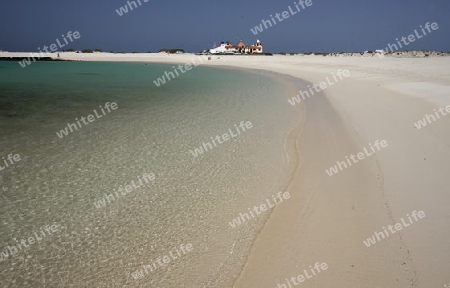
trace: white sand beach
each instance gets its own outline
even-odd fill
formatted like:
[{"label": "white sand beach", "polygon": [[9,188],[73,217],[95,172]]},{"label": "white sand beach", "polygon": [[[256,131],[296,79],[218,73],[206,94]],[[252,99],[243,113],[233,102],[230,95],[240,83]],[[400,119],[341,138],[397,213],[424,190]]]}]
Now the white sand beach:
[{"label": "white sand beach", "polygon": [[[450,115],[441,117],[419,129],[413,124],[442,107],[450,106],[450,57],[405,58],[296,56],[231,56],[213,57],[184,54],[166,56],[156,54],[60,53],[60,59],[87,61],[131,61],[173,63],[189,63],[194,57],[204,57],[203,65],[256,69],[284,74],[318,84],[340,69],[350,71],[349,76],[293,106],[287,101],[295,96],[279,95],[281,101],[286,103],[286,109],[299,109],[301,116],[300,133],[291,135],[287,146],[297,158],[291,160],[299,165],[289,185],[290,200],[276,207],[252,247],[249,258],[234,287],[286,287],[286,278],[296,277],[318,261],[327,263],[328,269],[302,283],[314,287],[437,287],[450,282],[448,264],[450,257],[450,226],[448,179],[450,172]],[[389,143],[387,147],[332,176],[324,171],[352,154],[356,154],[377,140],[385,140]],[[415,211],[424,211],[426,217],[367,248],[363,242],[384,228],[399,222]],[[29,53],[12,53],[0,52],[0,57],[29,56]]]}]

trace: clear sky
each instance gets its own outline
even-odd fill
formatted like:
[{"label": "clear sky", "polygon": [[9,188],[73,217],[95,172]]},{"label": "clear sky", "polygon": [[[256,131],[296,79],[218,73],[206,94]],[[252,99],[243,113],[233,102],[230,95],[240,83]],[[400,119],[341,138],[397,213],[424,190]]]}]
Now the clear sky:
[{"label": "clear sky", "polygon": [[313,0],[311,6],[254,36],[250,29],[260,24],[262,19],[269,20],[269,15],[288,11],[288,5],[295,11],[294,0],[194,0],[186,1],[150,0],[146,3],[141,0],[142,5],[120,17],[115,10],[127,4],[127,0],[77,0],[73,1],[61,0],[16,0],[2,2],[0,12],[0,50],[11,51],[37,51],[39,47],[52,44],[58,39],[63,43],[62,34],[66,35],[68,31],[79,31],[81,38],[72,42],[69,48],[79,49],[88,48],[99,48],[105,51],[154,52],[162,48],[180,48],[193,53],[209,48],[223,40],[235,42],[242,39],[248,44],[260,38],[266,52],[331,52],[372,50],[385,48],[388,43],[395,43],[395,39],[412,34],[427,22],[437,22],[440,28],[406,46],[406,50],[427,50],[450,51],[450,0]]}]

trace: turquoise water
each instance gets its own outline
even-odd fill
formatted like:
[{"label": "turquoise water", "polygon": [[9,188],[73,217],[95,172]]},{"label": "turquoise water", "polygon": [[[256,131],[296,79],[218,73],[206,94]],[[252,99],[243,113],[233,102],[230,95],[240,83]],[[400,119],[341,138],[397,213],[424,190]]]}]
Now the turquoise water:
[{"label": "turquoise water", "polygon": [[[267,214],[234,229],[227,224],[241,212],[260,203],[283,188],[289,171],[284,148],[286,134],[298,121],[298,112],[285,101],[285,86],[275,79],[259,73],[199,66],[159,87],[152,82],[168,71],[173,71],[172,65],[161,64],[76,62],[37,62],[23,69],[14,62],[0,62],[0,158],[12,153],[20,155],[22,160],[0,172],[0,186],[2,197],[0,216],[0,251],[18,239],[28,237],[45,225],[56,223],[61,226],[58,232],[13,257],[0,262],[0,271],[3,282],[19,287],[57,286],[62,287],[120,287],[124,285],[151,287],[229,287],[244,263],[250,244]],[[138,280],[133,279],[130,274],[173,248],[192,242],[194,251]],[[222,135],[242,121],[251,121],[254,127],[196,158],[188,151],[218,135]],[[145,173],[155,173],[155,182],[116,199],[100,210],[93,204],[117,188],[137,179]],[[118,108],[61,139],[55,134],[82,116],[87,116],[107,102],[117,102]]]}]

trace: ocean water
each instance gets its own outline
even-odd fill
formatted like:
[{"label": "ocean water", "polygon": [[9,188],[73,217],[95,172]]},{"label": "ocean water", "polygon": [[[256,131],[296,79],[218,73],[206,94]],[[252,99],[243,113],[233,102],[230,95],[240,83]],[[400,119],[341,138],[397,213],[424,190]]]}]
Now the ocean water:
[{"label": "ocean water", "polygon": [[[0,260],[0,276],[4,287],[163,287],[230,287],[244,265],[250,246],[269,213],[265,213],[236,228],[230,227],[229,222],[284,188],[290,172],[285,148],[286,135],[299,121],[298,111],[288,104],[286,86],[278,78],[263,73],[199,66],[159,87],[152,82],[168,71],[173,71],[172,65],[159,64],[91,62],[36,62],[23,69],[16,62],[0,62],[0,165],[5,166],[2,157],[19,153],[21,160],[0,171],[0,252],[31,236],[46,225],[58,224],[58,231],[14,255]],[[252,128],[195,158],[190,152],[215,136],[226,133],[241,122],[252,121]],[[168,254],[171,249],[191,242],[193,250],[137,280],[132,273]],[[124,196],[114,196],[117,190],[146,173],[155,173],[155,179],[151,184],[135,189]],[[62,138],[56,134],[70,123],[92,114],[95,109],[101,117]],[[102,115],[100,106],[104,107],[106,102],[116,102],[118,108]],[[106,206],[98,209],[93,203],[103,199]],[[105,194],[112,194],[115,200],[106,201]]]}]

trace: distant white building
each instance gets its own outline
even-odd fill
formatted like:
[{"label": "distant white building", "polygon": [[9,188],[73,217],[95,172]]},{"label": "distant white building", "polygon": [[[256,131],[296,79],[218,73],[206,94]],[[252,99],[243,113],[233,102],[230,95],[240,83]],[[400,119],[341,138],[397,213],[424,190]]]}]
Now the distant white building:
[{"label": "distant white building", "polygon": [[257,40],[256,43],[250,46],[247,46],[245,49],[245,53],[254,54],[256,53],[257,54],[263,53],[263,48],[261,43],[260,40]]},{"label": "distant white building", "polygon": [[240,40],[237,45],[233,45],[229,42],[221,42],[220,45],[209,50],[209,53],[214,54],[230,54],[249,53],[247,54],[261,53],[263,52],[263,48],[260,41],[258,39],[255,44],[246,47],[244,41]]},{"label": "distant white building", "polygon": [[229,42],[221,42],[219,46],[216,47],[209,50],[210,53],[213,54],[233,54],[238,51],[237,50],[235,46],[234,46]]}]

